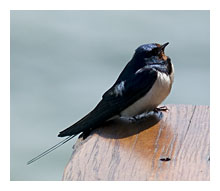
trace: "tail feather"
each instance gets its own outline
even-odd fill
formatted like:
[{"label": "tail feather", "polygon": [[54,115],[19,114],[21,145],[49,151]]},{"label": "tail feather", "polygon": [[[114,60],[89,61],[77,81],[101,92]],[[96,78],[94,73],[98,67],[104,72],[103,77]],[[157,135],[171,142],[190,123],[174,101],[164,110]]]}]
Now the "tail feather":
[{"label": "tail feather", "polygon": [[99,126],[105,121],[112,117],[117,113],[115,107],[110,107],[108,103],[102,100],[99,103],[95,108],[94,110],[89,113],[84,117],[80,120],[71,126],[64,130],[60,132],[58,136],[60,137],[69,136],[63,140],[47,150],[42,153],[34,158],[27,162],[27,164],[30,164],[44,156],[62,145],[74,137],[78,134],[82,132],[84,132],[88,130],[93,129]]},{"label": "tail feather", "polygon": [[61,146],[76,136],[74,135],[72,136],[70,136],[58,143],[52,147],[48,149],[39,155],[35,157],[26,163],[28,164],[26,165],[28,165],[34,162],[39,159],[48,154],[57,148]]},{"label": "tail feather", "polygon": [[66,129],[62,131],[58,134],[58,137],[60,137],[76,135],[87,130],[95,128],[102,124],[105,121],[112,117],[114,112],[111,112],[111,108],[103,101],[100,101],[100,102],[96,107],[94,110],[89,113],[84,117],[80,120]]},{"label": "tail feather", "polygon": [[89,125],[85,123],[88,120],[90,113],[88,114],[80,120],[74,124],[64,130],[60,132],[59,131],[58,137],[62,137],[67,136],[76,135],[83,131],[87,129]]}]

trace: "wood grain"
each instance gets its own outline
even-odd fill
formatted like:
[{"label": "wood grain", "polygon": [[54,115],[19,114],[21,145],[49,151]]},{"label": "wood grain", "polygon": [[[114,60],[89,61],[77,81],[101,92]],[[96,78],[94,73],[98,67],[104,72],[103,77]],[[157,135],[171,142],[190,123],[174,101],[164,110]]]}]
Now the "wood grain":
[{"label": "wood grain", "polygon": [[100,128],[93,131],[91,135],[84,140],[79,139],[74,147],[72,156],[64,171],[63,180],[210,180],[210,156],[209,117],[209,106],[175,105],[168,105],[169,111],[161,113],[154,113],[148,116],[144,119],[134,123],[125,120],[119,119],[107,122]]}]

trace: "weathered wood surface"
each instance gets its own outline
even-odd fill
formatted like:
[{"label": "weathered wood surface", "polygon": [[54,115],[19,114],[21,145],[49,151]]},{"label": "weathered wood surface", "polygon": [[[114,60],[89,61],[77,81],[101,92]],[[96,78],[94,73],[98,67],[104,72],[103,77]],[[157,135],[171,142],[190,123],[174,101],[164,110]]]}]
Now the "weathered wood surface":
[{"label": "weathered wood surface", "polygon": [[209,110],[209,106],[173,105],[168,105],[169,111],[163,113],[162,120],[160,113],[151,115],[147,118],[135,123],[130,123],[124,120],[115,120],[107,122],[103,127],[96,130],[88,137],[85,140],[79,139],[75,146],[71,158],[64,171],[63,180],[210,180],[210,152],[209,121],[210,117]]}]

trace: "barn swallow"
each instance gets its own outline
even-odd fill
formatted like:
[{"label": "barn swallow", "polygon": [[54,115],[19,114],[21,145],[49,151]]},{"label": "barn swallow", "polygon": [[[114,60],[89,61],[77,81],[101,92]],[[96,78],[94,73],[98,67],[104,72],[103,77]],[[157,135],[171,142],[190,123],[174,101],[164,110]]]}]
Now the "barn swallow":
[{"label": "barn swallow", "polygon": [[174,78],[174,68],[170,58],[164,54],[165,47],[169,44],[168,42],[162,45],[155,43],[141,45],[136,49],[132,58],[125,67],[112,87],[104,93],[101,100],[93,110],[80,120],[59,133],[57,137],[63,137],[67,136],[67,138],[31,160],[27,163],[29,164],[37,160],[81,133],[87,133],[103,124],[104,122],[116,117],[131,117],[136,116],[144,112],[149,112],[155,110],[160,103],[167,97],[171,90]]}]

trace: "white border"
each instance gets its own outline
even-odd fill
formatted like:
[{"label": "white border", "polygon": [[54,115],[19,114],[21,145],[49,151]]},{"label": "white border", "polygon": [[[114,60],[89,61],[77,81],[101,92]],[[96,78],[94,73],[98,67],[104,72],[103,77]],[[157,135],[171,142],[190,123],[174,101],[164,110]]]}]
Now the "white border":
[{"label": "white border", "polygon": [[[1,108],[1,139],[0,137],[1,145],[1,175],[0,179],[2,188],[17,190],[38,190],[42,189],[53,190],[62,190],[73,189],[88,190],[92,189],[99,190],[101,188],[106,190],[121,189],[138,190],[136,189],[161,190],[184,190],[188,189],[193,190],[212,190],[211,186],[217,187],[219,176],[219,144],[220,128],[218,123],[219,101],[220,96],[218,91],[220,82],[218,78],[219,74],[219,37],[220,33],[219,28],[219,22],[218,18],[220,18],[217,1],[187,0],[182,1],[168,0],[164,0],[148,1],[144,0],[126,1],[113,0],[109,1],[101,0],[88,0],[72,1],[63,0],[61,1],[53,0],[48,1],[44,0],[33,1],[29,0],[10,0],[0,4],[0,21],[1,25],[0,46],[0,53],[1,57],[0,66],[0,74],[1,100],[0,104]],[[9,124],[10,118],[9,108],[10,100],[10,83],[10,65],[9,61],[10,55],[10,48],[9,44],[10,38],[10,10],[72,10],[81,9],[86,10],[90,9],[101,10],[125,10],[123,9],[135,10],[201,10],[199,9],[211,10],[211,92],[212,90],[211,99],[211,182],[24,182],[15,182],[17,181],[10,182],[10,146],[9,148],[10,140]]]}]

